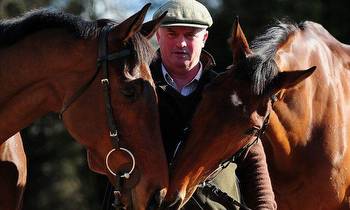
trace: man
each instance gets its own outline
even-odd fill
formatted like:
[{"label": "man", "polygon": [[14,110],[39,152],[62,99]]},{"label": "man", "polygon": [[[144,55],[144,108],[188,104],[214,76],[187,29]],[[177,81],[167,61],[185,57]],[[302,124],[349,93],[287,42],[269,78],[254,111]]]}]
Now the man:
[{"label": "man", "polygon": [[[212,25],[212,19],[207,9],[201,4],[194,0],[171,0],[162,5],[154,14],[153,18],[157,17],[165,11],[169,11],[168,12],[156,34],[159,45],[158,57],[151,65],[152,75],[156,85],[159,102],[160,120],[162,135],[169,163],[171,163],[179,145],[179,140],[185,138],[183,130],[190,122],[193,114],[200,99],[200,95],[204,85],[209,82],[218,75],[212,69],[215,65],[214,58],[207,52],[202,50],[208,37],[208,33],[207,28]],[[259,151],[252,154],[248,153],[238,166],[239,175],[239,179],[248,180],[258,173],[254,173],[256,164],[264,164],[265,168],[264,177],[254,177],[252,178],[269,180],[260,186],[252,186],[248,184],[254,190],[259,191],[254,195],[260,195],[253,200],[248,198],[246,202],[251,209],[276,209],[276,205],[269,177],[265,160],[259,157],[264,155],[261,143],[252,145],[252,151]],[[213,182],[218,187],[232,197],[240,201],[240,196],[235,175],[236,165],[232,164],[218,175]],[[194,195],[185,206],[184,209],[226,209],[224,206],[205,196],[199,187]],[[243,199],[250,196],[242,194]],[[258,163],[255,160],[264,161]],[[251,177],[243,177],[247,174]],[[242,189],[246,186],[241,186]]]}]

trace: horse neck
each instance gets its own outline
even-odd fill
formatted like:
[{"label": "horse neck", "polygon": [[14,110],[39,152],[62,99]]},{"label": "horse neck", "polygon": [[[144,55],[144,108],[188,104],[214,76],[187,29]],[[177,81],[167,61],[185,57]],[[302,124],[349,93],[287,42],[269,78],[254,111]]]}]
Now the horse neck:
[{"label": "horse neck", "polygon": [[312,136],[315,131],[315,125],[320,125],[324,127],[325,123],[333,124],[335,123],[325,116],[333,109],[327,103],[334,100],[334,97],[344,97],[350,98],[350,91],[343,90],[338,91],[349,94],[346,96],[341,96],[337,93],[333,92],[329,89],[329,84],[336,86],[335,81],[342,83],[344,88],[349,87],[345,84],[344,77],[350,80],[350,72],[344,70],[349,70],[349,51],[349,47],[341,43],[335,39],[319,25],[311,22],[306,24],[306,28],[302,31],[298,31],[291,35],[285,43],[281,45],[276,54],[275,60],[281,70],[283,71],[308,69],[312,66],[317,66],[315,73],[309,78],[293,88],[280,92],[280,101],[275,102],[271,115],[270,123],[265,136],[268,148],[270,152],[268,159],[275,173],[288,175],[292,170],[294,175],[300,166],[306,162],[297,162],[294,160],[302,160],[306,154],[301,151],[315,140]]},{"label": "horse neck", "polygon": [[325,43],[335,56],[334,58],[338,59],[337,62],[343,63],[346,68],[347,66],[347,69],[350,69],[350,45],[344,44],[339,41],[334,37],[321,25],[317,23],[311,22],[307,22],[307,26],[310,31],[311,31]]},{"label": "horse neck", "polygon": [[[59,111],[63,104],[63,100],[70,90],[76,90],[82,82],[88,80],[86,78],[94,72],[91,68],[95,66],[95,54],[93,59],[84,59],[83,53],[89,54],[91,51],[83,41],[78,41],[65,31],[58,29],[50,29],[37,32],[24,38],[11,46],[0,49],[0,83],[2,87],[0,98],[0,119],[7,119],[0,121],[0,139],[6,139],[35,120],[51,111]],[[92,70],[88,73],[83,71]],[[96,52],[96,45],[93,47]]]}]

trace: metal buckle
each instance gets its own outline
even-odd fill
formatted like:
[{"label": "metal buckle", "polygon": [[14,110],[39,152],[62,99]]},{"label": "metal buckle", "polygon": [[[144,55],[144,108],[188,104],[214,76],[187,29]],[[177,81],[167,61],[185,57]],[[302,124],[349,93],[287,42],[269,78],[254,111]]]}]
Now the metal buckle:
[{"label": "metal buckle", "polygon": [[114,132],[111,132],[111,130],[109,135],[111,136],[109,137],[114,137],[118,136],[118,133],[116,129]]},{"label": "metal buckle", "polygon": [[114,196],[116,196],[120,197],[121,196],[121,192],[118,190],[114,190],[116,191],[113,191]]},{"label": "metal buckle", "polygon": [[104,84],[109,85],[109,80],[107,79],[101,79],[101,83]]}]

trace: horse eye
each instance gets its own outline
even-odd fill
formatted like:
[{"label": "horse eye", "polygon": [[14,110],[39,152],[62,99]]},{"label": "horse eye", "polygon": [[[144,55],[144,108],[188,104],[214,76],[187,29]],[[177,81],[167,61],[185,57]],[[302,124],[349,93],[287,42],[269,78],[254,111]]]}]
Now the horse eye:
[{"label": "horse eye", "polygon": [[137,80],[128,81],[121,90],[121,93],[126,97],[133,100],[137,99],[137,97],[141,95],[143,91],[144,85],[144,81],[141,79],[135,79]]},{"label": "horse eye", "polygon": [[125,96],[129,98],[134,98],[136,95],[136,91],[135,87],[134,87],[130,85],[131,86],[126,87],[121,90],[121,93]]},{"label": "horse eye", "polygon": [[259,127],[255,126],[252,127],[248,129],[244,132],[244,135],[250,135],[248,136],[253,135],[254,135],[261,129]]}]

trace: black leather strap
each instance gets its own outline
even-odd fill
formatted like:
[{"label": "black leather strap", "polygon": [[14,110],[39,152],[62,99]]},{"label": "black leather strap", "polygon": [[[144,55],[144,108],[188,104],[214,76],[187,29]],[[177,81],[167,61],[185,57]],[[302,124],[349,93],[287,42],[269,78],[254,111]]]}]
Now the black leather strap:
[{"label": "black leather strap", "polygon": [[202,188],[203,192],[209,196],[212,200],[217,202],[221,204],[227,209],[236,209],[236,206],[240,207],[241,210],[251,210],[250,208],[243,204],[232,198],[226,193],[222,191],[217,187],[213,184],[209,183],[206,183]]},{"label": "black leather strap", "polygon": [[62,119],[63,114],[70,106],[72,104],[88,89],[97,76],[99,72],[99,68],[97,68],[96,71],[90,80],[89,80],[78,89],[73,96],[66,101],[64,103],[59,113],[59,118]]},{"label": "black leather strap", "polygon": [[103,88],[105,104],[106,111],[108,124],[110,132],[110,134],[114,148],[119,148],[119,136],[117,130],[117,126],[114,118],[112,104],[111,106],[110,89],[109,77],[108,58],[108,35],[110,28],[111,27],[105,27],[102,29],[101,36],[99,46],[99,58],[98,60],[101,66],[103,73],[103,77],[101,81]]},{"label": "black leather strap", "polygon": [[114,203],[113,201],[112,206],[117,210],[125,210],[126,208],[124,204],[122,203],[121,198],[121,194],[122,186],[124,182],[125,181],[123,177],[120,176],[123,174],[118,172],[116,176],[116,184],[115,188],[113,192],[114,196]]},{"label": "black leather strap", "polygon": [[[109,61],[123,58],[131,54],[131,49],[124,49],[114,53],[108,54],[108,34],[113,25],[107,25],[102,28],[99,37],[99,41],[98,56],[97,62],[96,71],[90,80],[83,84],[72,97],[65,101],[60,111],[60,117],[62,120],[63,113],[88,89],[99,73],[101,68],[102,68],[103,73],[101,81],[103,87],[105,103],[108,125],[110,131],[110,135],[114,149],[120,149],[119,144],[119,138],[117,130],[117,126],[114,118],[112,105],[111,105],[109,76],[108,63]],[[116,189],[113,191],[114,195],[113,207],[118,210],[124,210],[125,208],[121,200],[121,194],[122,186],[125,182],[124,177],[122,172],[116,172]],[[103,203],[102,209],[106,210],[110,210],[111,206],[110,204],[112,187],[108,187],[105,196]]]}]

